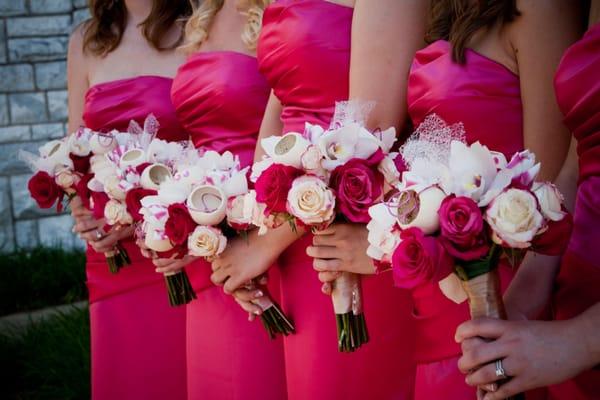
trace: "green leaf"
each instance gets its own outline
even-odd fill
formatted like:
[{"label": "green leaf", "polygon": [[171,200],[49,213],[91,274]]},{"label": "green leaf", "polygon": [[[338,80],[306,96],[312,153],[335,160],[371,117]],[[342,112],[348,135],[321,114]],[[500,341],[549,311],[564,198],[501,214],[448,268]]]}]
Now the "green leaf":
[{"label": "green leaf", "polygon": [[455,267],[455,272],[461,280],[466,281],[489,272],[496,268],[499,262],[500,256],[502,252],[502,248],[493,243],[487,255],[477,260],[469,261],[460,261]]}]

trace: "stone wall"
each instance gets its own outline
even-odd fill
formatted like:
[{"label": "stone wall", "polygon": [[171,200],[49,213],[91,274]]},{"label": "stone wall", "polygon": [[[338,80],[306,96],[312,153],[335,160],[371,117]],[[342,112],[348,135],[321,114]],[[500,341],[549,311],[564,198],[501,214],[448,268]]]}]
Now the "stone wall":
[{"label": "stone wall", "polygon": [[86,0],[0,0],[0,251],[11,251],[19,247],[28,248],[40,245],[61,245],[65,247],[83,246],[71,233],[72,222],[69,215],[57,215],[55,210],[40,210],[30,198],[26,187],[30,172],[17,156],[19,148],[34,151],[47,140],[65,136],[67,113],[66,70],[66,55],[71,29],[89,16]]}]

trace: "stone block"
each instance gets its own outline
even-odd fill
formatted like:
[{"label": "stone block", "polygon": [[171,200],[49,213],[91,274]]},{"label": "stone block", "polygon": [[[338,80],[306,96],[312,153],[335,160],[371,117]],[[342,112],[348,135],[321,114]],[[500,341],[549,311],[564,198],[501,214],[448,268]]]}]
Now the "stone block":
[{"label": "stone block", "polygon": [[66,69],[66,61],[56,61],[58,62],[40,63],[35,65],[35,74],[37,87],[42,90],[57,89],[62,89],[66,88],[66,78],[67,74]]},{"label": "stone block", "polygon": [[67,90],[61,91],[51,91],[47,92],[49,117],[51,121],[61,121],[66,120],[68,116],[67,95]]},{"label": "stone block", "polygon": [[30,11],[35,14],[59,13],[68,12],[72,11],[72,5],[71,0],[29,0]]},{"label": "stone block", "polygon": [[34,90],[33,67],[28,64],[14,64],[12,65],[4,65],[0,66],[0,92],[10,92]]},{"label": "stone block", "polygon": [[37,221],[35,220],[23,220],[21,221],[16,221],[14,228],[15,234],[15,240],[17,248],[30,249],[39,246],[38,230]]},{"label": "stone block", "polygon": [[30,127],[26,125],[12,125],[14,126],[2,127],[0,129],[0,143],[17,142],[29,140],[31,136],[30,131]]},{"label": "stone block", "polygon": [[28,11],[27,10],[25,0],[0,0],[0,16],[10,16],[24,14]]},{"label": "stone block", "polygon": [[68,46],[68,36],[52,36],[50,37],[20,38],[8,40],[9,58],[11,62],[26,62],[47,61],[65,59]]},{"label": "stone block", "polygon": [[59,15],[57,16],[48,16],[28,17],[12,18],[7,20],[6,30],[7,30],[8,37],[32,37],[39,36],[62,35],[66,35],[70,33],[71,21],[70,15]]},{"label": "stone block", "polygon": [[23,123],[32,123],[43,122],[47,120],[46,111],[46,105],[45,98],[43,93],[19,93],[9,95],[11,122],[16,124]]},{"label": "stone block", "polygon": [[50,247],[60,247],[68,249],[72,249],[74,246],[74,240],[75,236],[71,230],[73,226],[73,221],[70,215],[59,215],[61,216],[56,216],[44,218],[38,220],[38,231],[40,243],[42,245]]},{"label": "stone block", "polygon": [[46,124],[31,125],[32,137],[33,140],[46,140],[60,138],[65,135],[64,131],[63,124],[59,123],[50,123]]}]

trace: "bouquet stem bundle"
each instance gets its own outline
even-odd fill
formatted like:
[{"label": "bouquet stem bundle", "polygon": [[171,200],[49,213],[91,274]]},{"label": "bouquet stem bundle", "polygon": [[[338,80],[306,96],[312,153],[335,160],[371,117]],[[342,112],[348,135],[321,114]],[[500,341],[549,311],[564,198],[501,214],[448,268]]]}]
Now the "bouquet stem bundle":
[{"label": "bouquet stem bundle", "polygon": [[[461,280],[462,285],[468,297],[470,313],[472,319],[483,318],[494,318],[506,320],[507,317],[503,301],[498,270],[496,266],[492,265],[490,270],[465,280]],[[516,394],[506,400],[525,400],[524,394]],[[494,253],[496,249],[492,249],[490,259],[495,259]]]},{"label": "bouquet stem bundle", "polygon": [[277,334],[281,334],[287,336],[296,332],[292,321],[286,316],[279,305],[272,300],[270,296],[265,297],[254,303],[264,311],[260,316],[261,321],[270,339],[274,339]]},{"label": "bouquet stem bundle", "polygon": [[116,274],[123,267],[131,264],[130,258],[127,252],[123,246],[119,243],[117,243],[113,251],[105,253],[105,256],[109,267],[109,271],[113,274]]},{"label": "bouquet stem bundle", "polygon": [[183,270],[173,273],[168,273],[164,274],[169,297],[170,306],[174,307],[187,304],[197,298],[196,294],[189,280],[187,273]]},{"label": "bouquet stem bundle", "polygon": [[342,352],[353,352],[369,341],[369,337],[365,319],[362,310],[362,297],[360,276],[357,274],[344,272],[333,282],[332,299],[336,316],[336,321],[338,337],[338,350]]}]

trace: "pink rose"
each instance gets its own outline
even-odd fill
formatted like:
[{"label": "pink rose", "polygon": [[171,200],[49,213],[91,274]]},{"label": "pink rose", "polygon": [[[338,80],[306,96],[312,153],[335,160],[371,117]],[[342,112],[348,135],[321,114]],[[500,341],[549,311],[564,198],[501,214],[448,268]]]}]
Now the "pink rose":
[{"label": "pink rose", "polygon": [[286,207],[288,194],[294,179],[302,174],[302,171],[294,167],[280,164],[273,164],[264,170],[258,178],[255,184],[256,197],[256,201],[266,204],[266,213],[279,212],[283,213],[287,211]]},{"label": "pink rose", "polygon": [[377,166],[383,157],[382,153],[378,152],[382,157],[372,157],[368,160],[358,159],[353,159],[344,164],[337,167],[333,170],[330,180],[330,186],[334,189],[339,210],[349,221],[357,223],[367,223],[371,220],[368,212],[369,208],[373,205],[381,198],[383,191],[383,184],[384,180],[382,174],[377,170]]},{"label": "pink rose", "polygon": [[453,195],[445,198],[442,202],[438,212],[440,219],[440,224],[441,234],[440,239],[443,245],[450,255],[456,258],[466,261],[476,260],[486,255],[489,249],[489,243],[484,234],[484,225],[482,213],[477,204],[471,198],[463,196],[457,197]]},{"label": "pink rose", "polygon": [[434,282],[446,276],[451,272],[453,264],[453,259],[445,250],[441,244],[435,237],[427,236],[418,228],[413,227],[402,231],[400,236],[402,240],[394,252],[392,259],[392,269],[395,286],[407,289],[412,289],[423,284],[430,282]]}]

